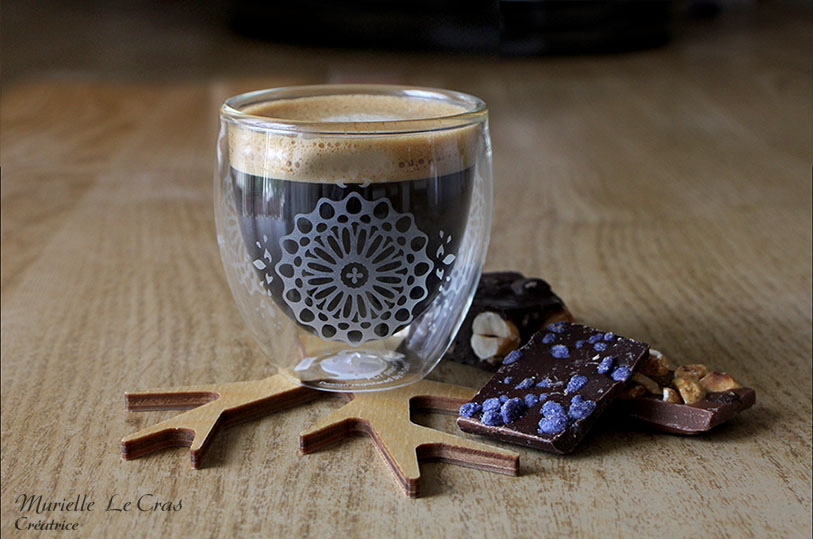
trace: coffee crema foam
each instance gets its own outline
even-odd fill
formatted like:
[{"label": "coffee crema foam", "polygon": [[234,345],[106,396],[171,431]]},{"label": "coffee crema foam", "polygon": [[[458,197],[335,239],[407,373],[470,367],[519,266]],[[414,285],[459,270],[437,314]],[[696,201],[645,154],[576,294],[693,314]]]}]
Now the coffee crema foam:
[{"label": "coffee crema foam", "polygon": [[[394,121],[417,120],[417,126],[410,125],[410,129],[431,130],[441,128],[441,118],[467,112],[463,106],[435,100],[395,96],[358,94],[308,97],[276,100],[247,107],[240,112],[272,119],[317,122],[354,122],[353,130],[362,131],[366,134],[325,134],[270,132],[228,121],[229,160],[233,169],[255,176],[312,183],[339,183],[394,182],[443,176],[470,168],[479,152],[480,124],[434,131],[401,134],[387,132],[400,128]],[[368,134],[372,126],[363,122],[381,122],[374,125],[379,133]]]}]

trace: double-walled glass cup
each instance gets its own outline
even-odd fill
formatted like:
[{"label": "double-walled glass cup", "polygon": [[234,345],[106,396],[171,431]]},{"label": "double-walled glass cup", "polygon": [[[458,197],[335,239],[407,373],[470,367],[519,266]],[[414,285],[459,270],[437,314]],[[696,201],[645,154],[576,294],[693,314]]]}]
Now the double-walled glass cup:
[{"label": "double-walled glass cup", "polygon": [[421,379],[438,363],[465,317],[482,269],[489,238],[492,198],[491,152],[485,103],[476,97],[448,90],[380,85],[337,85],[278,88],[231,97],[222,107],[214,190],[218,242],[229,285],[243,318],[273,365],[282,373],[318,390],[359,391],[393,388]]}]

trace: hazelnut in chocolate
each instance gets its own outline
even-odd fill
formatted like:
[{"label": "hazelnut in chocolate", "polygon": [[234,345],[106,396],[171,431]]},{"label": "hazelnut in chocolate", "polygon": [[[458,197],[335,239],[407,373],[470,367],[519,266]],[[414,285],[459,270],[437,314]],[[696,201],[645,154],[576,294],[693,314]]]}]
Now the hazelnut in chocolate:
[{"label": "hazelnut in chocolate", "polygon": [[635,374],[630,386],[622,394],[617,407],[619,412],[642,422],[658,430],[678,434],[696,434],[704,432],[730,419],[738,413],[752,406],[757,398],[752,388],[744,388],[728,373],[710,370],[705,364],[683,364],[673,370],[668,360],[661,352],[651,349],[649,358],[642,362],[639,373]]},{"label": "hazelnut in chocolate", "polygon": [[474,299],[466,318],[444,358],[493,371],[500,367],[505,356],[527,342],[536,331],[552,322],[562,320],[571,321],[572,317],[561,299],[553,293],[549,284],[542,279],[525,277],[518,272],[491,272],[482,274]]}]

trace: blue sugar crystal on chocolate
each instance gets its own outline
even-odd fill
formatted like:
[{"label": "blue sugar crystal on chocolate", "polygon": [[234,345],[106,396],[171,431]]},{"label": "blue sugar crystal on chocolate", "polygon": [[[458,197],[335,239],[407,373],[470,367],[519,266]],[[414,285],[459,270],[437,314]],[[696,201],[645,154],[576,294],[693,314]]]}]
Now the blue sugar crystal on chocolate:
[{"label": "blue sugar crystal on chocolate", "polygon": [[555,333],[563,333],[567,327],[568,323],[566,322],[555,322],[548,325],[547,329]]},{"label": "blue sugar crystal on chocolate", "polygon": [[489,398],[484,401],[482,405],[482,411],[492,411],[499,410],[501,403],[499,398]]},{"label": "blue sugar crystal on chocolate", "polygon": [[551,353],[553,357],[560,359],[565,359],[571,357],[568,348],[564,345],[558,344],[551,347]]},{"label": "blue sugar crystal on chocolate", "polygon": [[505,376],[504,383],[506,384],[510,384],[512,382],[513,378],[514,377],[508,376],[506,378]]},{"label": "blue sugar crystal on chocolate", "polygon": [[[472,402],[483,403],[490,399],[506,400],[498,410],[490,410],[500,415],[499,419],[489,416],[487,420],[500,426],[487,425],[479,413],[471,417],[458,417],[457,422],[462,430],[557,453],[567,453],[573,450],[618,395],[639,364],[648,354],[648,345],[616,335],[610,340],[605,340],[609,332],[569,323],[556,324],[557,332],[550,329],[538,331],[520,351],[522,356],[498,373],[473,397]],[[547,333],[556,333],[554,344],[542,342]],[[598,353],[592,348],[597,342],[606,347],[606,351]],[[508,374],[517,382],[510,385],[503,384]],[[568,351],[568,358],[562,358],[557,345]],[[537,381],[535,385],[526,389],[528,378]],[[582,341],[582,348],[577,348],[576,343]]]},{"label": "blue sugar crystal on chocolate", "polygon": [[511,398],[502,405],[501,412],[503,423],[511,423],[523,415],[527,408],[523,400],[516,398]]},{"label": "blue sugar crystal on chocolate", "polygon": [[577,342],[576,340],[575,347],[577,349],[581,349],[585,343],[587,341],[583,340],[578,340]]},{"label": "blue sugar crystal on chocolate", "polygon": [[620,366],[615,369],[611,374],[611,378],[616,381],[625,381],[631,376],[632,372],[630,368],[626,366]]},{"label": "blue sugar crystal on chocolate", "polygon": [[538,432],[545,434],[558,434],[564,431],[567,426],[567,417],[561,417],[557,416],[550,418],[544,418],[539,421],[538,426]]},{"label": "blue sugar crystal on chocolate", "polygon": [[480,412],[482,408],[481,405],[475,402],[470,402],[461,406],[459,414],[461,416],[469,418]]},{"label": "blue sugar crystal on chocolate", "polygon": [[549,401],[544,404],[541,411],[544,416],[557,416],[559,415],[564,416],[565,412],[563,407],[560,403],[553,401]]},{"label": "blue sugar crystal on chocolate", "polygon": [[547,401],[542,407],[541,412],[543,417],[538,423],[538,431],[544,434],[557,434],[564,431],[567,426],[567,416],[564,409],[561,404],[553,401]]},{"label": "blue sugar crystal on chocolate", "polygon": [[609,372],[612,367],[615,360],[615,356],[608,356],[604,358],[599,364],[597,368],[597,372],[601,374],[605,374],[605,373]]},{"label": "blue sugar crystal on chocolate", "polygon": [[498,411],[486,411],[481,418],[482,423],[489,426],[499,426],[503,425],[503,421],[502,416]]},{"label": "blue sugar crystal on chocolate", "polygon": [[503,361],[503,365],[510,365],[518,360],[523,356],[519,350],[514,350],[505,357]]},{"label": "blue sugar crystal on chocolate", "polygon": [[573,375],[570,379],[565,390],[565,395],[569,394],[574,393],[583,387],[587,383],[588,379],[585,375]]},{"label": "blue sugar crystal on chocolate", "polygon": [[608,345],[606,343],[602,342],[598,342],[593,345],[594,350],[599,352],[607,350]]},{"label": "blue sugar crystal on chocolate", "polygon": [[581,420],[586,418],[596,410],[596,402],[591,400],[585,400],[579,395],[577,395],[572,398],[568,413],[569,417],[576,420]]},{"label": "blue sugar crystal on chocolate", "polygon": [[534,386],[535,381],[535,377],[530,377],[526,378],[516,386],[516,389],[528,389]]},{"label": "blue sugar crystal on chocolate", "polygon": [[546,333],[542,339],[542,343],[549,344],[555,341],[556,337],[555,334],[551,333]]},{"label": "blue sugar crystal on chocolate", "polygon": [[605,333],[604,337],[604,341],[608,341],[609,342],[614,340],[615,338],[615,334],[611,332],[607,332],[609,333]]},{"label": "blue sugar crystal on chocolate", "polygon": [[499,402],[502,404],[508,401],[509,399],[510,398],[506,395],[504,394],[499,396]]}]

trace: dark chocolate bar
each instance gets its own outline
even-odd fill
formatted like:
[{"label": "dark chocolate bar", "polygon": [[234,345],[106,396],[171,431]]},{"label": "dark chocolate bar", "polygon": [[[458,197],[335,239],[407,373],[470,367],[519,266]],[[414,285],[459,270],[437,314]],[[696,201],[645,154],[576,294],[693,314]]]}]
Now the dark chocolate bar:
[{"label": "dark chocolate bar", "polygon": [[[552,322],[562,320],[572,321],[572,316],[561,299],[552,292],[550,285],[546,281],[536,278],[527,278],[518,272],[483,272],[468,314],[444,358],[492,371],[500,367],[504,355],[525,344],[537,330]],[[518,334],[518,339],[501,347],[500,353],[480,358],[472,347],[473,321],[479,314],[490,311],[497,314],[502,319],[513,324]]]},{"label": "dark chocolate bar", "polygon": [[651,394],[627,400],[619,400],[615,406],[617,412],[636,419],[662,431],[679,434],[697,434],[707,431],[728,420],[738,413],[754,405],[756,398],[756,392],[750,388],[737,388],[719,392],[709,393],[700,401],[693,404],[675,403],[665,401]]},{"label": "dark chocolate bar", "polygon": [[640,361],[648,356],[650,345],[589,327],[565,322],[556,322],[535,334],[525,346],[507,356],[501,368],[470,402],[462,406],[457,422],[460,430],[558,453],[567,453],[573,450],[598,418],[621,391],[636,369]]}]

